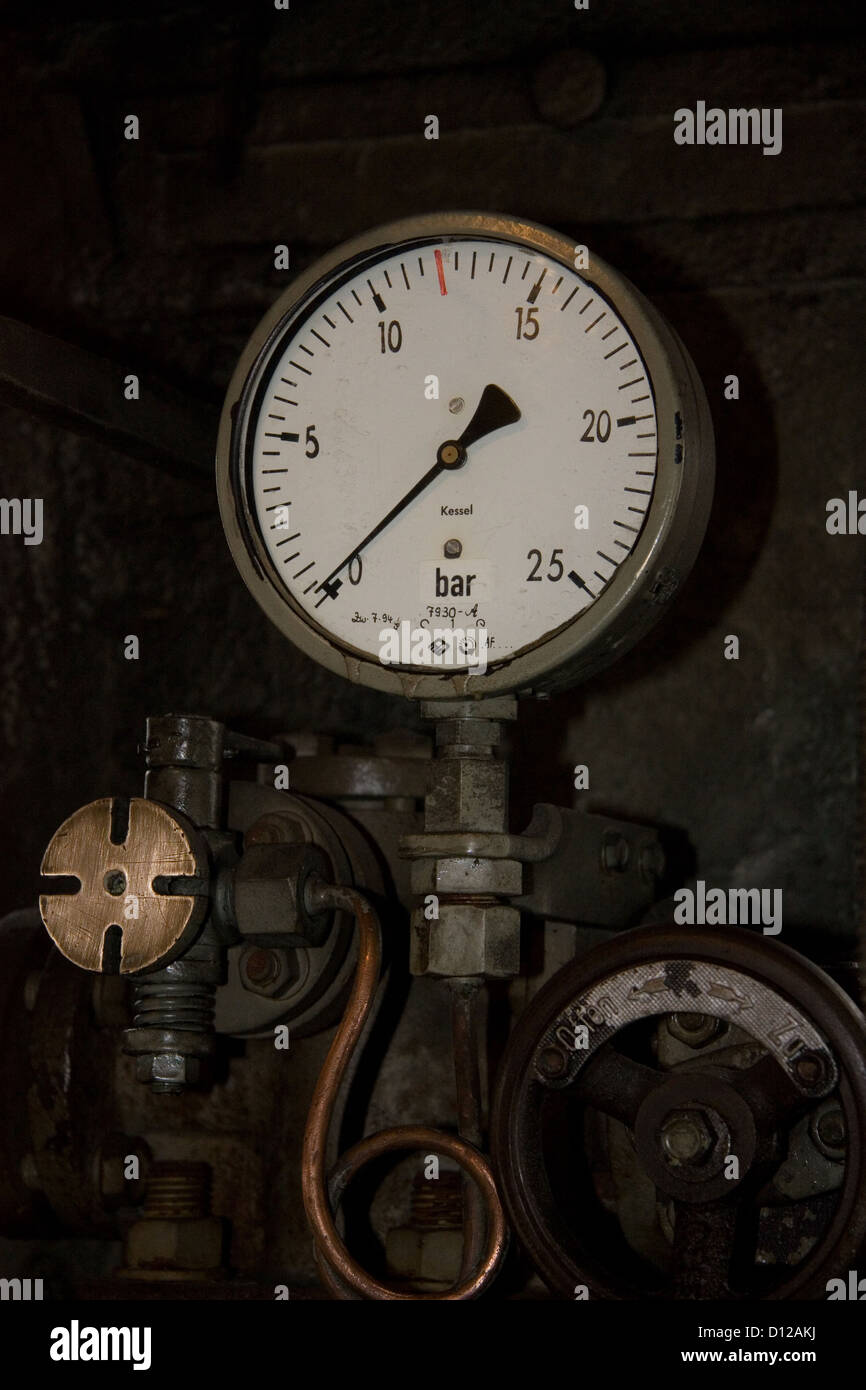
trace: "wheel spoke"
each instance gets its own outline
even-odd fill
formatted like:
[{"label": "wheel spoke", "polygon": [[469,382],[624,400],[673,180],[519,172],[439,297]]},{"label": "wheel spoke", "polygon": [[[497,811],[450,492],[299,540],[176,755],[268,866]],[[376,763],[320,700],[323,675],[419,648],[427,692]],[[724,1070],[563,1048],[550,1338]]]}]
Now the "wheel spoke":
[{"label": "wheel spoke", "polygon": [[730,1299],[736,1296],[732,1289],[732,1274],[735,1266],[740,1265],[747,1256],[754,1257],[754,1233],[752,1227],[752,1214],[747,1204],[725,1200],[706,1203],[675,1202],[673,1297],[679,1299]]},{"label": "wheel spoke", "polygon": [[605,1114],[622,1122],[632,1128],[640,1106],[648,1094],[665,1080],[665,1075],[626,1056],[607,1042],[581,1070],[571,1093]]}]

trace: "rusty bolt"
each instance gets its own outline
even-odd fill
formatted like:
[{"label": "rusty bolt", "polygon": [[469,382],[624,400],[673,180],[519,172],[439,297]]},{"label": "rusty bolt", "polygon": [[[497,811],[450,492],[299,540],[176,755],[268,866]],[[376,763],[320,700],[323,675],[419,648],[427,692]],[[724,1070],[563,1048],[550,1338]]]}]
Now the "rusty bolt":
[{"label": "rusty bolt", "polygon": [[245,955],[243,963],[244,973],[251,982],[259,984],[269,983],[279,975],[279,962],[275,952],[264,949],[254,949]]},{"label": "rusty bolt", "polygon": [[714,1142],[714,1136],[702,1113],[696,1110],[673,1111],[666,1118],[661,1131],[662,1148],[668,1161],[676,1165],[690,1165],[700,1162],[712,1149]]},{"label": "rusty bolt", "polygon": [[813,1051],[804,1051],[796,1059],[794,1063],[794,1071],[798,1080],[809,1089],[815,1089],[824,1081],[826,1074],[826,1065],[824,1059],[820,1054]]},{"label": "rusty bolt", "polygon": [[847,1143],[847,1130],[844,1113],[837,1101],[829,1100],[813,1115],[810,1125],[812,1137],[825,1156],[839,1158],[843,1156]]},{"label": "rusty bolt", "polygon": [[718,1035],[723,1025],[721,1019],[700,1013],[686,1013],[673,1013],[668,1020],[668,1030],[676,1039],[692,1047],[703,1047]]},{"label": "rusty bolt", "polygon": [[180,1162],[155,1164],[151,1171],[143,1216],[129,1227],[125,1242],[126,1268],[118,1272],[125,1276],[141,1278],[191,1274],[202,1277],[215,1274],[221,1265],[223,1238],[223,1222],[209,1213],[209,1170],[207,1164]]},{"label": "rusty bolt", "polygon": [[628,866],[630,854],[628,841],[621,835],[614,833],[609,833],[604,838],[601,849],[601,862],[604,872],[624,872]]},{"label": "rusty bolt", "polygon": [[539,1056],[537,1064],[538,1070],[546,1079],[553,1080],[558,1079],[564,1075],[568,1065],[566,1057],[562,1049],[552,1045],[544,1048]]},{"label": "rusty bolt", "polygon": [[241,984],[245,990],[266,997],[274,997],[284,992],[288,986],[298,978],[296,959],[293,953],[280,949],[257,947],[248,947],[241,955],[239,966]]},{"label": "rusty bolt", "polygon": [[194,1085],[199,1081],[201,1073],[200,1059],[196,1056],[189,1056],[178,1053],[164,1053],[154,1054],[146,1053],[136,1057],[136,1073],[139,1080],[151,1083],[153,1092],[157,1094],[181,1094],[186,1086]]}]

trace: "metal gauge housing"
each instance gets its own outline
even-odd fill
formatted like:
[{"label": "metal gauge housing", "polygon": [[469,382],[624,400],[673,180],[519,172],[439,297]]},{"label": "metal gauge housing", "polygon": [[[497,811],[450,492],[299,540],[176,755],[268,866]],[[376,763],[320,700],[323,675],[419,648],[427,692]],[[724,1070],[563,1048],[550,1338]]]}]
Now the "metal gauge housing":
[{"label": "metal gauge housing", "polygon": [[358,683],[425,699],[550,692],[599,670],[637,640],[665,610],[697,555],[709,514],[713,482],[713,439],[706,399],[693,364],[677,335],[634,287],[584,248],[542,226],[505,216],[450,212],[404,219],[344,244],[300,275],[264,318],[247,345],[229,388],[220,426],[216,470],[223,527],[243,579],[268,616],[307,655]]}]

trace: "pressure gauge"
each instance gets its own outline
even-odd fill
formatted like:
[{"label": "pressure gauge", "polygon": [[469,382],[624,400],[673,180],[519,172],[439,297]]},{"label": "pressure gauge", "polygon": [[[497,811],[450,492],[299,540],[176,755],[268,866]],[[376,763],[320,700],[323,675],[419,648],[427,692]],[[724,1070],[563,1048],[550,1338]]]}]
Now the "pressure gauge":
[{"label": "pressure gauge", "polygon": [[563,235],[525,221],[477,213],[444,213],[394,222],[342,246],[300,275],[259,325],[238,364],[223,412],[216,460],[223,525],[241,575],[268,616],[303,652],[360,684],[429,699],[550,691],[596,671],[633,643],[665,609],[694,560],[705,529],[712,493],[714,443],[704,394],[691,360],[672,329],[629,282]]}]

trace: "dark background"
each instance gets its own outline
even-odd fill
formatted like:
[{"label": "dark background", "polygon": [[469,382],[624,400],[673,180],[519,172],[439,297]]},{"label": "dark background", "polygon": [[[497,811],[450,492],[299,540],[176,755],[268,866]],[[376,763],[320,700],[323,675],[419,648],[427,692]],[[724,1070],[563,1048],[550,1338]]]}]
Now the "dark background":
[{"label": "dark background", "polygon": [[[687,344],[705,381],[717,432],[719,486],[707,543],[688,585],[660,631],[587,687],[521,711],[514,780],[518,825],[535,798],[580,804],[687,830],[701,876],[715,884],[783,888],[786,923],[852,936],[856,919],[857,700],[864,540],[825,534],[826,501],[863,481],[863,56],[855,4],[768,2],[709,5],[592,0],[586,13],[564,0],[515,3],[293,2],[289,13],[241,0],[233,6],[150,4],[124,14],[112,5],[4,5],[0,11],[0,155],[4,209],[0,226],[0,313],[106,355],[115,365],[106,389],[120,397],[125,373],[141,373],[143,413],[158,379],[172,382],[209,411],[215,437],[220,400],[243,342],[291,277],[273,270],[273,245],[287,242],[295,271],[342,240],[387,220],[443,207],[509,212],[555,226],[626,273],[668,316]],[[42,849],[59,822],[80,805],[105,793],[138,793],[144,717],[174,709],[216,715],[249,732],[315,728],[355,742],[418,719],[411,705],[356,689],[309,663],[269,626],[236,574],[222,536],[210,478],[175,476],[8,403],[0,407],[0,496],[45,498],[45,540],[39,548],[0,536],[0,726],[4,849],[0,912],[33,903]],[[682,148],[673,142],[673,111],[696,104],[784,108],[783,153],[770,158],[755,147]],[[570,768],[589,764],[591,791],[572,793]],[[141,660],[123,660],[123,637],[140,636]],[[141,139],[123,140],[123,116],[139,115]],[[740,635],[740,661],[722,659],[727,633]],[[740,401],[723,400],[726,374],[739,375]],[[440,117],[440,141],[423,139],[424,116]]]}]

